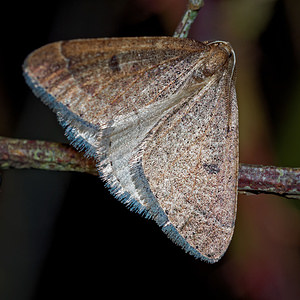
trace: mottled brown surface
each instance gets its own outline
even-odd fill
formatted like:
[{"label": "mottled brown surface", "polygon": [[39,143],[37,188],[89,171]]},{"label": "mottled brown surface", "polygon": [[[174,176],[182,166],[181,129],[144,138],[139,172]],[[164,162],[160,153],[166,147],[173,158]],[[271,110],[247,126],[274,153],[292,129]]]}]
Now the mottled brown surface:
[{"label": "mottled brown surface", "polygon": [[[208,260],[218,260],[226,250],[232,237],[235,222],[238,168],[238,111],[233,78],[232,74],[234,66],[230,48],[226,45],[215,45],[214,50],[206,61],[199,64],[199,74],[202,70],[204,74],[205,87],[183,96],[180,105],[180,109],[176,108],[153,129],[152,139],[147,141],[143,157],[143,163],[145,174],[149,180],[152,191],[167,214],[170,221],[182,236]],[[224,47],[227,51],[223,51]]]},{"label": "mottled brown surface", "polygon": [[[125,38],[78,40],[50,44],[35,51],[25,61],[24,72],[30,79],[34,90],[40,87],[55,99],[53,103],[49,102],[44,94],[41,95],[45,102],[54,108],[63,124],[72,132],[71,139],[76,142],[86,141],[96,152],[100,172],[115,194],[126,204],[154,218],[153,207],[157,206],[162,209],[168,220],[162,226],[173,225],[179,233],[188,243],[202,258],[210,262],[215,262],[224,254],[232,237],[236,212],[236,204],[238,169],[238,116],[234,82],[235,56],[229,44],[224,42],[202,43],[187,39],[163,37]],[[135,166],[136,161],[142,161],[142,171]],[[67,116],[65,107],[72,114]]]}]

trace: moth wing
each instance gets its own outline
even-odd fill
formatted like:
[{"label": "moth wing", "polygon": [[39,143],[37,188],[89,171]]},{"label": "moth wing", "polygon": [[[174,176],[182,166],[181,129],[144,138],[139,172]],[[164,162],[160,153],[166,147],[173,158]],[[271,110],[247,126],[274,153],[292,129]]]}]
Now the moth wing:
[{"label": "moth wing", "polygon": [[194,95],[187,96],[181,106],[177,107],[164,118],[149,135],[142,146],[143,149],[138,157],[132,171],[136,179],[135,183],[138,187],[142,187],[140,194],[141,199],[145,199],[147,207],[164,232],[176,243],[180,245],[188,252],[209,262],[215,262],[219,260],[229,245],[233,234],[236,215],[238,174],[238,110],[235,89],[230,68],[217,78],[208,82],[207,86]]},{"label": "moth wing", "polygon": [[164,114],[177,104],[181,99],[177,94],[187,83],[196,64],[207,55],[208,46],[200,42],[186,39],[163,37],[153,38],[116,38],[76,40],[52,43],[35,51],[27,57],[23,67],[26,80],[35,93],[39,97],[56,113],[61,124],[66,130],[66,134],[76,148],[80,150],[84,149],[88,155],[96,158],[98,162],[98,169],[102,177],[108,184],[112,193],[132,208],[149,216],[146,208],[136,189],[130,174],[130,160],[135,149]]}]

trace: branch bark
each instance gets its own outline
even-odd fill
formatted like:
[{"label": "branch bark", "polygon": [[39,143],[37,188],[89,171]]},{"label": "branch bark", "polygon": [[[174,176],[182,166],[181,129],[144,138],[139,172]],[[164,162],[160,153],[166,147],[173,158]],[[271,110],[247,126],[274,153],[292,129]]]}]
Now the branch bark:
[{"label": "branch bark", "polygon": [[202,0],[189,0],[188,5],[188,6],[185,12],[173,35],[173,37],[187,38],[190,28],[197,16],[199,11],[204,5],[204,1]]},{"label": "branch bark", "polygon": [[[90,158],[86,158],[83,154],[77,151],[71,146],[64,144],[44,141],[17,139],[0,137],[0,169],[4,170],[13,169],[37,169],[57,171],[63,171],[84,172],[93,175],[98,175],[94,160]],[[239,192],[255,194],[264,193],[268,193],[295,199],[300,199],[300,168],[293,168],[256,165],[240,164],[239,171],[239,181],[238,188]]]},{"label": "branch bark", "polygon": [[11,169],[37,169],[59,171],[66,171],[85,172],[96,176],[98,173],[95,166],[95,160],[86,158],[82,153],[75,150],[72,146],[64,144],[37,140],[16,139],[10,138],[0,137],[0,169],[4,170]]}]

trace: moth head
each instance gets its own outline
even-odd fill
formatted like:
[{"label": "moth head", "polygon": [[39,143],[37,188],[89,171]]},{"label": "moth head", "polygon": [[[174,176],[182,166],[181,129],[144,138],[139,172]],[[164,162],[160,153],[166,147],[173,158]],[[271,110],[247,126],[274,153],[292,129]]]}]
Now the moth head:
[{"label": "moth head", "polygon": [[218,41],[212,42],[206,42],[205,44],[210,47],[206,54],[200,62],[198,67],[194,72],[193,76],[196,81],[202,81],[220,73],[223,75],[224,71],[231,72],[231,78],[233,78],[235,69],[235,64],[236,60],[234,51],[231,46],[228,42]]}]

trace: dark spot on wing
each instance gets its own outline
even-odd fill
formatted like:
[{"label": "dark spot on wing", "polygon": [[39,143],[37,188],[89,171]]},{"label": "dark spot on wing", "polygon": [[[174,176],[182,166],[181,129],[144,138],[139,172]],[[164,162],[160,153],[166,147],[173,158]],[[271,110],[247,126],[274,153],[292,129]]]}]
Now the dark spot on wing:
[{"label": "dark spot on wing", "polygon": [[218,165],[214,164],[203,164],[203,168],[205,169],[208,174],[216,174],[220,172],[220,167],[219,169]]},{"label": "dark spot on wing", "polygon": [[113,55],[109,61],[109,66],[113,72],[119,72],[120,70],[119,62],[118,59],[116,55],[114,55],[114,57]]}]

